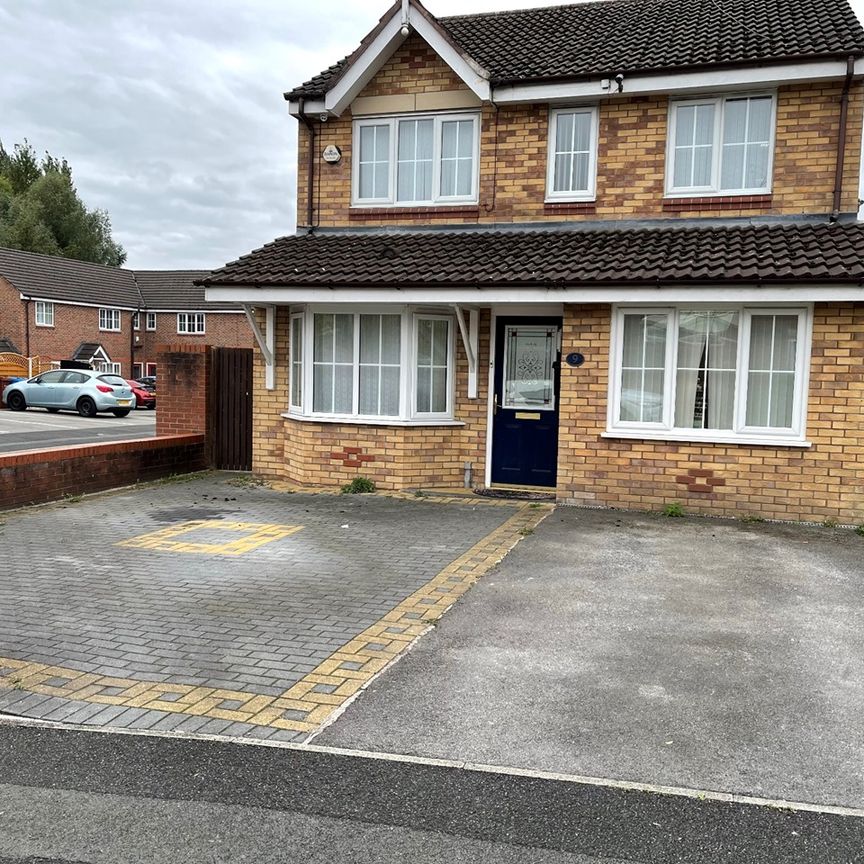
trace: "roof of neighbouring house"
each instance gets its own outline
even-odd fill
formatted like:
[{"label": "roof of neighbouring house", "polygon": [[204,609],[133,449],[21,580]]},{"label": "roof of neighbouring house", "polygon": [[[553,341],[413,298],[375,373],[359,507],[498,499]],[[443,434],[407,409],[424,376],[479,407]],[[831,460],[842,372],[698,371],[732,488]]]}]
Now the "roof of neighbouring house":
[{"label": "roof of neighbouring house", "polygon": [[82,342],[73,353],[71,359],[89,363],[97,353],[102,352],[106,357],[109,356],[103,347],[100,343]]},{"label": "roof of neighbouring house", "polygon": [[[768,60],[778,62],[864,54],[864,30],[847,0],[597,0],[549,7],[446,17],[434,19],[447,36],[487,73],[492,84],[583,77],[755,63]],[[322,97],[338,80],[359,54],[355,52],[286,94],[289,99]]]},{"label": "roof of neighbouring house", "polygon": [[26,297],[53,301],[133,309],[157,309],[167,311],[202,310],[240,311],[236,304],[216,303],[208,304],[204,298],[204,290],[195,283],[207,274],[207,270],[187,270],[159,271],[126,269],[0,247],[0,274]]},{"label": "roof of neighbouring house", "polygon": [[277,240],[215,271],[203,281],[203,285],[368,287],[372,286],[415,287],[522,285],[542,286],[683,283],[833,282],[860,283],[864,278],[864,223],[741,224],[737,225],[634,228],[599,227],[584,229],[418,231],[399,233],[328,233],[288,236]]},{"label": "roof of neighbouring house", "polygon": [[0,337],[0,353],[6,352],[9,353],[20,353],[18,349],[14,343],[9,339],[5,337]]}]

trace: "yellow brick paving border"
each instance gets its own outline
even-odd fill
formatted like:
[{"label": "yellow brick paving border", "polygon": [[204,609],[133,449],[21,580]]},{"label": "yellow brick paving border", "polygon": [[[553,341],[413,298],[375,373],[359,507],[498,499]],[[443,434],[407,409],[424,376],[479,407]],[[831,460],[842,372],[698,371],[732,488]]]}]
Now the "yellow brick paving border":
[{"label": "yellow brick paving border", "polygon": [[[523,503],[512,516],[440,571],[431,580],[395,606],[378,621],[337,649],[314,669],[276,698],[248,691],[154,682],[86,673],[64,667],[0,657],[0,693],[16,690],[90,703],[130,707],[218,719],[283,730],[310,733],[316,731],[470,589],[473,584],[497,564],[555,508],[550,503]],[[388,496],[429,502],[514,507],[513,501],[426,494],[419,499],[409,493]]]}]

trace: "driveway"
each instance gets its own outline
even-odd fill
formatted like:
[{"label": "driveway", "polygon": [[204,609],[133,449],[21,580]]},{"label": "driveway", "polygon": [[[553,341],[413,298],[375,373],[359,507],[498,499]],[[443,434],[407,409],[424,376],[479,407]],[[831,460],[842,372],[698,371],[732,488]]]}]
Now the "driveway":
[{"label": "driveway", "polygon": [[375,681],[335,723],[314,739],[316,744],[467,761],[825,804],[864,807],[864,539],[847,530],[685,519],[559,508],[395,667]]},{"label": "driveway", "polygon": [[0,454],[76,444],[96,443],[154,437],[156,425],[155,412],[141,409],[134,412],[124,418],[117,418],[109,414],[100,414],[93,418],[83,418],[72,412],[50,413],[42,409],[29,409],[23,413],[0,409]]},{"label": "driveway", "polygon": [[217,474],[88,497],[83,500],[0,515],[3,556],[0,583],[0,713],[104,727],[150,729],[295,740],[309,736],[447,609],[549,510],[473,498],[353,496],[293,494],[250,485],[246,477]]}]

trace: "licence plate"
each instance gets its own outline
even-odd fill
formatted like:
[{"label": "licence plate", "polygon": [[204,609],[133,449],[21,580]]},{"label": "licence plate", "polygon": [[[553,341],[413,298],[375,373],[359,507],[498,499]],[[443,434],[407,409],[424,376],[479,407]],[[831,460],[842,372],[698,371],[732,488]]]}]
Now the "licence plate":
[{"label": "licence plate", "polygon": [[118,399],[117,401],[118,405],[129,405],[131,400],[125,399]]}]

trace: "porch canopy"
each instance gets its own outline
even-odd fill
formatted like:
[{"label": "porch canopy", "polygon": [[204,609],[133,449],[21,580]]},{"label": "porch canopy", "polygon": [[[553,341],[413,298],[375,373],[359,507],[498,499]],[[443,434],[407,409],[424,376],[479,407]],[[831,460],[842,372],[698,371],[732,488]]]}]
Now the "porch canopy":
[{"label": "porch canopy", "polygon": [[[272,311],[276,305],[390,303],[454,306],[470,364],[476,357],[476,311],[480,306],[554,303],[797,302],[864,300],[864,223],[802,220],[789,223],[736,221],[680,224],[656,223],[641,227],[623,227],[617,223],[512,228],[426,229],[391,231],[323,230],[280,238],[201,279],[207,301],[243,303],[272,376],[274,328]],[[267,309],[264,333],[251,313],[254,306]]]}]

